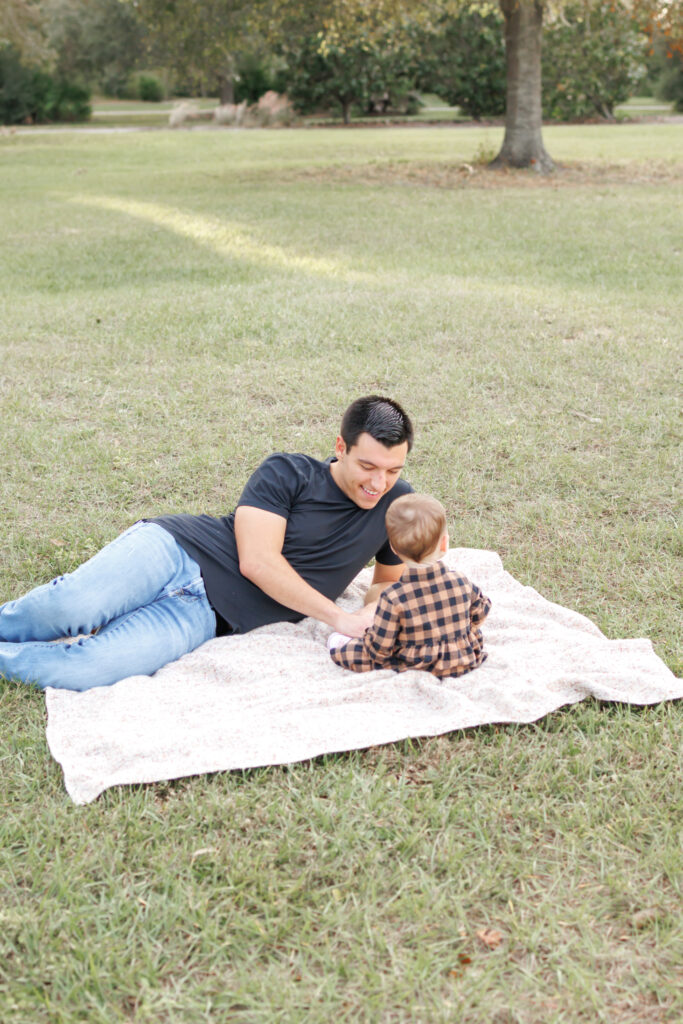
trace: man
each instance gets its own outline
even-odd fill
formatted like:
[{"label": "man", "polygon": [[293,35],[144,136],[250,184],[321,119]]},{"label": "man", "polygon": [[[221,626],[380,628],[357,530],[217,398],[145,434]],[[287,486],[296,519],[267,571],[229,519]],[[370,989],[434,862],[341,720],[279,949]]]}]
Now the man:
[{"label": "man", "polygon": [[[403,566],[387,541],[384,519],[390,501],[412,488],[399,478],[413,440],[412,424],[402,408],[391,399],[373,395],[356,400],[345,412],[333,459],[323,462],[304,455],[275,454],[264,461],[248,481],[234,513],[226,517],[175,515],[137,523],[78,569],[0,607],[0,675],[38,685],[80,690],[111,684],[130,675],[149,674],[215,636],[250,630],[266,623],[313,617],[350,636],[361,637],[373,617],[370,605],[357,613],[347,613],[333,603],[368,560],[375,557],[374,584],[388,584],[399,579]],[[54,642],[68,636],[72,642]]]}]

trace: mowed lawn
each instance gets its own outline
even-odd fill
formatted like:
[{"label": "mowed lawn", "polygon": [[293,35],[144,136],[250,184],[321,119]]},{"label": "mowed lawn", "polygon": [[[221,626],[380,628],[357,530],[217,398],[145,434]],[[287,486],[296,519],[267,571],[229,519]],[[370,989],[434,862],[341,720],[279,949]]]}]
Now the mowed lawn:
[{"label": "mowed lawn", "polygon": [[[226,513],[252,469],[274,449],[330,455],[342,410],[357,395],[378,391],[397,397],[414,417],[417,437],[406,476],[446,504],[453,545],[496,549],[519,580],[592,618],[609,637],[647,636],[674,673],[682,674],[681,421],[683,125],[548,128],[545,145],[564,166],[547,182],[528,172],[492,175],[479,165],[501,140],[497,128],[424,128],[18,134],[0,137],[0,437],[0,602],[75,566],[137,518],[172,511]],[[640,708],[584,702],[529,726],[488,727],[273,768],[112,790],[87,807],[71,805],[45,743],[44,697],[14,682],[0,682],[2,778],[0,828],[0,1019],[18,1024],[246,1022],[434,1022],[672,1024],[682,1018],[681,704]]]}]

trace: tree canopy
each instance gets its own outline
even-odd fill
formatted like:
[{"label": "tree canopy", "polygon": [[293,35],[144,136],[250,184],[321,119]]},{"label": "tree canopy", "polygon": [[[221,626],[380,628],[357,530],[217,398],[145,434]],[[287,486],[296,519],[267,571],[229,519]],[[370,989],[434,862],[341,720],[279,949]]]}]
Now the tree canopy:
[{"label": "tree canopy", "polygon": [[38,63],[44,61],[49,55],[49,49],[46,42],[44,12],[39,3],[34,0],[3,0],[0,4],[0,43],[9,44],[29,63]]},{"label": "tree canopy", "polygon": [[176,82],[208,94],[217,88],[222,102],[231,102],[241,67],[249,67],[255,82],[269,79],[258,70],[259,61],[281,62],[286,89],[302,111],[337,104],[346,120],[353,109],[376,109],[404,102],[417,81],[430,80],[433,88],[474,115],[505,112],[505,137],[497,162],[546,170],[553,166],[542,139],[544,23],[554,30],[552,64],[546,63],[545,112],[561,118],[602,111],[606,116],[642,73],[641,55],[629,26],[634,25],[670,58],[683,55],[683,0],[375,0],[371,5],[365,0],[2,0],[0,7],[0,42],[10,43],[22,61],[118,91],[143,60],[171,69]]}]

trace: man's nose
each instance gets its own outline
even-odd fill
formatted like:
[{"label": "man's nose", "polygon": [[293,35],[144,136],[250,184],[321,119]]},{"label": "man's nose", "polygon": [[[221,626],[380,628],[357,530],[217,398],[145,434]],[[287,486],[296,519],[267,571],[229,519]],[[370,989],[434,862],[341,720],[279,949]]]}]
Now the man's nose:
[{"label": "man's nose", "polygon": [[383,472],[376,472],[372,475],[371,482],[373,490],[379,491],[384,490],[385,486],[386,478],[386,474]]}]

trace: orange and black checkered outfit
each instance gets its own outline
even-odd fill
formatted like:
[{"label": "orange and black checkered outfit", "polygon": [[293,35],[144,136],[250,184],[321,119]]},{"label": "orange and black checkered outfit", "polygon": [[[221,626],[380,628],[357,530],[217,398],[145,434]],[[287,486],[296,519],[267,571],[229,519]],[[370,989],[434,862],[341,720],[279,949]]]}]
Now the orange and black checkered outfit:
[{"label": "orange and black checkered outfit", "polygon": [[407,567],[400,581],[390,585],[380,594],[373,623],[362,639],[352,640],[330,651],[331,657],[340,666],[359,672],[388,668],[398,671],[421,668],[439,677],[459,676],[479,666],[486,658],[480,626],[492,605],[476,585],[438,562]]}]

